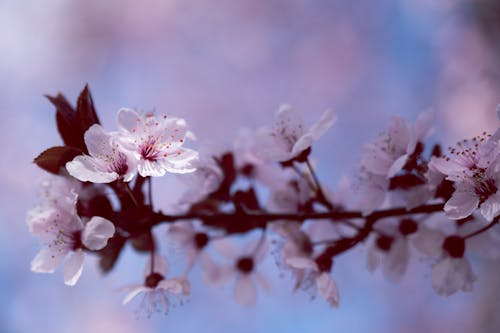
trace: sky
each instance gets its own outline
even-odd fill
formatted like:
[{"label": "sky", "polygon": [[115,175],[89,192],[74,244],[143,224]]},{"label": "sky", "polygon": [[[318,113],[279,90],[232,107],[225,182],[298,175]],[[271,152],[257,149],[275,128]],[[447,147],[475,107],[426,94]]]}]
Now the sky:
[{"label": "sky", "polygon": [[[498,55],[475,23],[468,1],[395,0],[313,1],[290,0],[132,1],[0,0],[0,150],[3,154],[0,165],[0,269],[0,332],[162,332],[166,331],[243,332],[450,332],[493,332],[500,326],[494,314],[498,309],[498,262],[474,257],[473,266],[479,277],[473,293],[462,293],[446,298],[436,296],[429,284],[430,266],[417,262],[398,285],[388,282],[378,271],[373,275],[366,270],[366,248],[339,257],[332,272],[340,288],[341,302],[339,309],[331,309],[320,299],[311,301],[307,295],[292,291],[292,280],[280,277],[270,255],[262,268],[274,287],[270,295],[259,294],[256,308],[240,308],[232,298],[232,285],[217,289],[204,284],[198,270],[193,271],[193,291],[187,303],[174,309],[166,316],[136,319],[137,303],[123,308],[121,288],[140,279],[145,259],[128,249],[113,272],[106,277],[99,273],[94,259],[87,261],[83,276],[74,288],[64,286],[60,272],[48,275],[30,273],[29,264],[41,245],[26,229],[26,212],[37,202],[37,185],[45,174],[31,162],[42,150],[61,143],[55,127],[54,110],[44,95],[63,92],[71,102],[88,82],[104,127],[114,130],[117,109],[127,107],[164,112],[185,118],[197,138],[194,147],[231,147],[239,131],[270,124],[279,104],[289,103],[301,112],[307,124],[312,124],[328,107],[336,111],[339,120],[312,149],[320,179],[333,190],[343,176],[354,176],[363,144],[376,138],[394,114],[413,122],[421,111],[432,109],[437,113],[434,139],[448,144],[499,127],[494,108],[500,101]],[[154,183],[156,205],[167,210],[182,193],[182,183],[172,175]],[[180,271],[182,260],[165,246],[174,270]]]}]

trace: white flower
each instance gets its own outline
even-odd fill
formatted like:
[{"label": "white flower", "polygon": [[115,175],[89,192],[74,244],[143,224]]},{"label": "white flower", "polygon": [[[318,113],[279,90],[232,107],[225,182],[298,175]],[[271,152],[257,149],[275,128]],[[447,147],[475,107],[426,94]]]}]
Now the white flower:
[{"label": "white flower", "polygon": [[168,232],[169,240],[173,243],[174,247],[184,250],[186,253],[186,258],[187,264],[184,273],[185,276],[192,268],[196,260],[199,260],[202,269],[206,275],[205,278],[210,281],[216,279],[220,273],[218,268],[206,252],[205,250],[211,239],[209,234],[201,230],[197,230],[190,221],[180,221],[175,223],[169,227]]},{"label": "white flower", "polygon": [[240,305],[247,306],[254,306],[256,302],[257,292],[257,283],[264,291],[269,292],[270,288],[268,281],[260,272],[256,270],[258,264],[262,263],[267,250],[267,244],[265,241],[260,243],[250,242],[244,247],[243,251],[239,250],[233,242],[227,239],[221,239],[213,242],[214,246],[222,256],[231,261],[232,266],[226,268],[224,272],[217,277],[219,279],[210,282],[217,283],[232,279],[236,280],[234,291],[234,298]]},{"label": "white flower", "polygon": [[163,176],[166,172],[177,173],[187,173],[195,171],[194,163],[198,158],[198,154],[196,151],[182,147],[186,138],[194,136],[187,129],[186,123],[184,119],[171,117],[165,115],[158,117],[151,113],[141,114],[134,110],[128,109],[120,109],[118,113],[118,123],[122,133],[122,140],[125,146],[133,152],[138,161],[137,169],[140,175],[144,177],[149,176]]},{"label": "white flower", "polygon": [[134,177],[135,171],[135,164],[133,156],[125,150],[119,143],[115,135],[105,132],[103,128],[98,124],[94,124],[84,133],[84,140],[90,155],[83,155],[75,157],[72,161],[66,163],[66,168],[71,175],[81,181],[89,181],[95,183],[110,183],[120,178],[128,182]]},{"label": "white flower", "polygon": [[[96,216],[92,217],[87,223],[83,224],[76,212],[77,193],[73,190],[69,192],[58,192],[60,197],[55,201],[51,194],[47,196],[48,201],[29,212],[27,221],[30,231],[42,240],[46,245],[31,262],[31,270],[40,273],[53,273],[67,255],[71,254],[64,266],[64,282],[68,285],[74,285],[78,280],[82,272],[85,254],[84,249],[95,251],[105,247],[109,238],[113,236],[115,229],[113,224],[106,219]],[[68,188],[62,186],[63,190]]]},{"label": "white flower", "polygon": [[[282,249],[282,255],[284,263],[293,273],[295,280],[295,289],[302,289],[314,296],[317,292],[333,307],[338,307],[339,301],[339,296],[338,289],[335,282],[329,272],[332,267],[326,267],[322,270],[314,259],[314,249],[311,240],[307,234],[299,229],[294,232],[290,232]],[[328,223],[330,221],[316,221],[320,224]],[[326,230],[327,234],[333,232],[330,230]],[[330,238],[323,233],[323,237]]]},{"label": "white flower", "polygon": [[368,172],[378,175],[382,175],[388,178],[395,176],[405,165],[409,158],[414,152],[418,143],[423,141],[428,135],[430,131],[433,118],[433,113],[428,111],[420,114],[414,125],[408,124],[404,119],[397,117],[392,118],[387,132],[381,134],[376,141],[365,146],[361,164]]},{"label": "white flower", "polygon": [[274,161],[287,161],[296,157],[311,146],[313,142],[319,139],[332,125],[336,119],[336,115],[330,110],[325,111],[319,121],[308,130],[305,130],[303,121],[298,113],[288,105],[281,105],[275,117],[272,129],[264,128],[260,129],[257,134],[257,138],[261,151],[262,157]]},{"label": "white flower", "polygon": [[444,256],[438,263],[433,266],[431,276],[431,283],[433,288],[439,295],[448,296],[460,290],[465,291],[471,291],[476,277],[471,268],[469,262],[466,257],[459,258],[455,258]]},{"label": "white flower", "polygon": [[179,204],[181,207],[188,206],[201,200],[218,189],[224,178],[222,170],[212,157],[203,157],[193,163],[193,166],[197,169],[192,173],[188,174],[183,177],[180,177],[181,181],[187,184],[188,188],[182,195],[179,200]]},{"label": "white flower", "polygon": [[478,136],[470,140],[465,140],[458,143],[458,147],[449,150],[453,157],[437,158],[433,158],[430,163],[443,174],[447,175],[447,179],[455,182],[455,191],[444,207],[447,216],[453,219],[461,219],[469,216],[479,207],[482,215],[489,221],[491,221],[500,214],[500,192],[497,190],[500,185],[500,147],[497,142],[488,139],[489,135],[484,132],[482,136]]},{"label": "white flower", "polygon": [[374,143],[370,143],[365,146],[360,165],[361,173],[359,180],[359,189],[360,195],[358,205],[366,215],[385,204],[389,190],[394,190],[395,196],[390,197],[391,200],[403,200],[409,210],[429,199],[433,190],[425,184],[427,176],[416,170],[408,170],[406,175],[420,181],[423,185],[417,185],[402,189],[397,188],[391,189],[391,180],[400,173],[415,155],[421,153],[423,140],[430,134],[433,117],[433,112],[428,111],[420,114],[414,124],[409,124],[403,119],[399,117],[393,117],[386,132],[382,133]]},{"label": "white flower", "polygon": [[159,255],[155,255],[153,262],[150,258],[144,270],[144,283],[139,285],[134,285],[124,288],[128,293],[122,303],[125,305],[141,294],[143,294],[140,310],[146,313],[147,317],[151,317],[154,312],[162,312],[168,314],[171,301],[169,298],[173,296],[186,296],[190,294],[190,285],[188,280],[182,277],[178,278],[166,279],[168,268],[168,264],[165,258]]}]

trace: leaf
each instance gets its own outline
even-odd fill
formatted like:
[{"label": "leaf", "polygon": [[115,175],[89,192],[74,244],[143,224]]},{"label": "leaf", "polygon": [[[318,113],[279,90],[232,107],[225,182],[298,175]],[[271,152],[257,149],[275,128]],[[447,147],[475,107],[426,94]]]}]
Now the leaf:
[{"label": "leaf", "polygon": [[56,122],[59,133],[64,143],[68,146],[79,148],[86,152],[86,148],[84,143],[83,134],[76,112],[67,100],[62,94],[59,94],[54,97],[47,95],[46,96],[49,100],[56,108]]},{"label": "leaf", "polygon": [[35,163],[41,168],[47,171],[55,174],[59,174],[62,168],[64,168],[65,164],[70,161],[75,157],[82,154],[81,150],[73,147],[61,146],[55,146],[44,151],[38,156],[34,159],[34,163]]},{"label": "leaf", "polygon": [[87,84],[80,94],[78,98],[76,111],[79,121],[80,126],[83,133],[91,126],[94,124],[98,124],[100,123],[97,115],[95,109],[91,95]]},{"label": "leaf", "polygon": [[123,248],[125,244],[126,239],[116,233],[115,236],[108,240],[108,243],[106,247],[98,252],[100,258],[99,262],[99,266],[103,273],[109,273],[115,265]]}]

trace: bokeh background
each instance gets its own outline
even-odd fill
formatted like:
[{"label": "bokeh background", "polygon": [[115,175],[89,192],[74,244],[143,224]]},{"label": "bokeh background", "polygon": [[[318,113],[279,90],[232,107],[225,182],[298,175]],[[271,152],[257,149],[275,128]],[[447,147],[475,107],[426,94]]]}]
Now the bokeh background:
[{"label": "bokeh background", "polygon": [[[127,250],[110,276],[102,277],[93,260],[88,260],[81,281],[73,288],[63,286],[61,274],[39,275],[29,272],[29,263],[41,245],[26,229],[25,212],[36,203],[36,182],[45,175],[30,162],[41,150],[60,143],[54,123],[54,110],[43,95],[64,92],[72,102],[88,82],[105,128],[114,129],[116,111],[123,106],[166,112],[186,118],[199,140],[195,145],[230,146],[240,128],[254,128],[269,123],[280,102],[293,104],[310,124],[328,107],[335,109],[340,117],[334,128],[313,147],[320,178],[333,189],[343,175],[353,175],[363,144],[373,139],[384,129],[392,113],[413,121],[419,112],[431,108],[438,113],[435,138],[448,143],[499,127],[494,110],[500,99],[500,7],[497,0],[345,0],[315,1],[293,0],[132,1],[0,0],[0,224],[0,332],[230,332],[500,332],[499,262],[474,257],[473,266],[479,278],[472,293],[460,293],[447,298],[436,296],[430,286],[428,265],[415,263],[400,284],[391,284],[378,272],[373,275],[367,273],[363,248],[338,259],[333,272],[341,293],[340,309],[331,309],[320,299],[311,302],[306,294],[291,293],[292,281],[279,278],[271,257],[263,268],[274,286],[271,295],[260,294],[256,308],[241,308],[231,299],[231,285],[215,289],[204,285],[198,271],[192,272],[193,292],[187,304],[172,310],[168,317],[158,315],[149,320],[135,318],[136,304],[122,308],[120,287],[139,281],[145,259]],[[173,176],[155,182],[156,205],[168,210],[182,191],[182,183]],[[171,256],[174,272],[181,270],[181,257]]]}]

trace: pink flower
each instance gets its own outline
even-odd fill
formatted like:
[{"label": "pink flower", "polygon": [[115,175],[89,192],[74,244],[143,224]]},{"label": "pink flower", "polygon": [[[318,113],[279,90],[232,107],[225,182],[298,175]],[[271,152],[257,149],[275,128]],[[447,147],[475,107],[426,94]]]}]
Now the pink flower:
[{"label": "pink flower", "polygon": [[166,172],[175,173],[189,173],[195,171],[194,163],[198,160],[198,153],[193,150],[182,147],[187,137],[193,136],[187,129],[186,123],[184,119],[171,117],[165,115],[158,117],[151,113],[141,114],[134,110],[128,109],[120,109],[118,113],[118,122],[121,129],[121,139],[126,148],[133,152],[138,161],[137,169],[140,175],[144,177],[149,176],[163,176]]},{"label": "pink flower", "polygon": [[134,177],[136,168],[133,156],[122,147],[114,134],[105,132],[103,128],[98,124],[94,124],[85,132],[84,137],[85,143],[89,152],[90,156],[84,155],[78,156],[66,164],[66,168],[71,175],[81,181],[89,181],[95,183],[109,183],[120,178],[128,182]]},{"label": "pink flower", "polygon": [[[295,280],[295,289],[302,289],[309,292],[313,297],[318,293],[322,297],[333,307],[338,307],[339,301],[339,294],[337,286],[330,274],[331,266],[321,269],[313,257],[314,253],[313,245],[309,236],[304,232],[299,229],[289,233],[281,252],[284,263],[293,273]],[[322,238],[326,238],[331,239],[328,234],[336,233],[332,230],[322,228]],[[319,231],[318,226],[323,225],[330,221],[317,221],[316,225],[312,233]]]},{"label": "pink flower", "polygon": [[275,117],[272,129],[264,128],[260,129],[257,135],[257,140],[261,149],[261,156],[269,160],[276,161],[287,161],[296,157],[305,150],[311,147],[312,143],[320,138],[332,125],[336,119],[335,114],[329,110],[325,111],[319,121],[306,131],[303,121],[299,114],[290,105],[281,105]]},{"label": "pink flower", "polygon": [[446,203],[444,209],[447,216],[453,219],[461,219],[469,216],[479,207],[482,215],[489,221],[491,221],[500,214],[500,192],[497,190],[500,185],[500,147],[497,142],[489,139],[489,135],[484,132],[482,136],[478,136],[470,140],[465,140],[458,143],[458,147],[449,149],[453,157],[433,158],[430,163],[450,180],[455,182],[455,191],[452,196]]},{"label": "pink flower", "polygon": [[219,275],[216,280],[211,282],[218,283],[232,279],[236,280],[234,291],[234,298],[240,305],[247,306],[254,306],[256,302],[257,292],[257,284],[267,292],[271,289],[267,280],[257,269],[257,265],[262,262],[267,250],[267,242],[251,242],[246,245],[242,251],[238,249],[234,243],[227,239],[213,241],[214,246],[222,256],[231,261],[232,266],[226,268],[223,274]]},{"label": "pink flower", "polygon": [[[71,254],[64,266],[64,282],[68,285],[75,285],[82,272],[86,249],[94,251],[102,249],[106,246],[108,239],[112,237],[115,231],[114,225],[105,218],[94,216],[84,224],[76,212],[77,194],[75,190],[68,190],[68,185],[59,179],[49,186],[52,193],[47,196],[48,201],[30,211],[27,220],[30,231],[42,240],[46,245],[31,262],[31,270],[40,273],[53,273],[67,255]],[[56,192],[59,197],[54,199]]]},{"label": "pink flower", "polygon": [[168,232],[169,239],[176,248],[183,250],[186,254],[186,258],[187,264],[184,273],[185,276],[192,268],[196,260],[198,260],[205,274],[206,279],[210,281],[217,278],[220,273],[218,268],[210,257],[206,252],[206,248],[211,239],[209,234],[201,230],[197,230],[190,221],[180,221],[170,226]]},{"label": "pink flower", "polygon": [[190,294],[190,286],[189,281],[184,278],[178,278],[166,279],[168,268],[168,264],[165,258],[155,254],[153,264],[150,258],[145,268],[144,277],[144,283],[139,285],[132,285],[123,289],[129,292],[124,299],[123,304],[127,304],[139,295],[144,294],[140,306],[140,312],[144,312],[149,318],[154,312],[168,314],[171,302],[170,298],[174,296],[186,296]]}]

